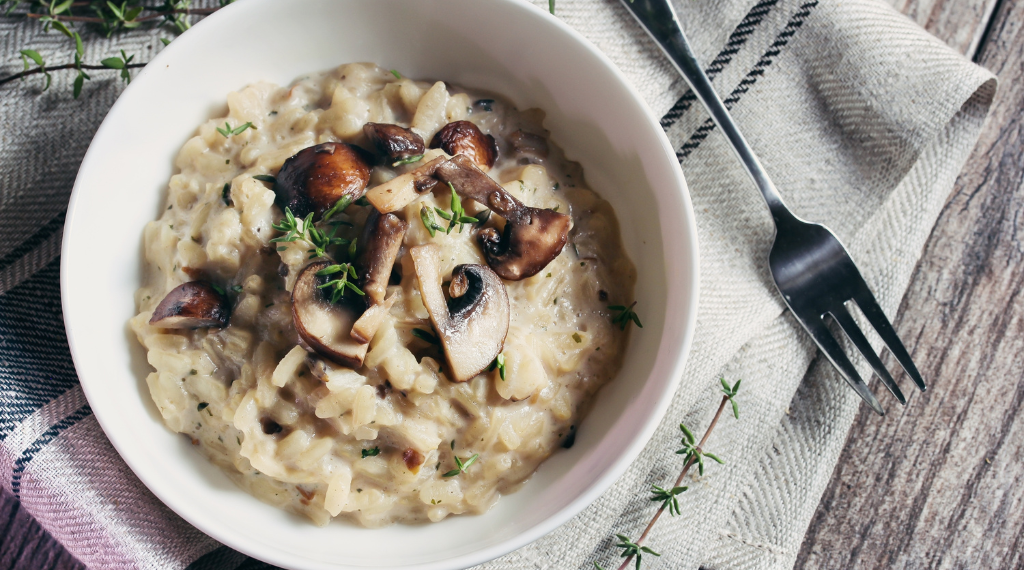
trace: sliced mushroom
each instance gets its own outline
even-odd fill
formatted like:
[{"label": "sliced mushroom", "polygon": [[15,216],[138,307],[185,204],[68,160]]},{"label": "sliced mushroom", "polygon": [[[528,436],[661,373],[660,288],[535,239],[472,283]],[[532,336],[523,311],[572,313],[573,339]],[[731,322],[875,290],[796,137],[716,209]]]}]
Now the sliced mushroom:
[{"label": "sliced mushroom", "polygon": [[393,212],[401,209],[422,195],[432,190],[437,181],[433,176],[435,168],[447,158],[439,156],[411,171],[396,177],[389,181],[374,187],[366,193],[366,198],[379,212],[386,213]]},{"label": "sliced mushroom", "polygon": [[399,296],[393,295],[380,303],[372,305],[366,309],[353,325],[350,335],[356,342],[363,343],[369,343],[373,338]]},{"label": "sliced mushroom", "polygon": [[460,265],[454,268],[449,290],[451,299],[446,301],[442,288],[442,279],[440,263],[440,249],[435,243],[415,247],[410,250],[422,299],[442,344],[452,379],[457,382],[467,381],[486,369],[501,351],[508,331],[510,313],[508,299],[504,284],[494,272],[482,265]]},{"label": "sliced mushroom", "polygon": [[521,130],[518,130],[509,135],[509,140],[513,154],[519,159],[520,163],[531,163],[547,157],[549,153],[549,147],[546,139],[542,136]]},{"label": "sliced mushroom", "polygon": [[458,193],[482,204],[506,220],[504,230],[500,235],[495,228],[484,228],[478,235],[489,266],[501,277],[508,280],[519,280],[535,275],[557,257],[566,243],[570,226],[570,216],[552,210],[529,207],[522,203],[480,170],[466,156],[456,156],[436,167],[435,176],[443,182],[449,182]]},{"label": "sliced mushroom", "polygon": [[469,157],[480,168],[485,171],[490,169],[496,161],[498,150],[494,138],[490,135],[486,135],[472,122],[463,120],[449,123],[443,127],[435,135],[431,141],[431,148],[440,148],[450,155],[462,154]]},{"label": "sliced mushroom", "polygon": [[173,329],[194,329],[206,327],[227,327],[230,314],[230,306],[225,295],[219,292],[210,284],[204,281],[194,281],[181,284],[170,291],[155,309],[149,323],[160,328]]},{"label": "sliced mushroom", "polygon": [[367,343],[361,343],[352,338],[351,333],[354,324],[363,312],[364,302],[360,299],[349,302],[344,297],[340,303],[331,303],[319,286],[327,282],[331,276],[318,276],[317,273],[331,265],[330,261],[325,260],[310,263],[298,275],[292,293],[292,315],[295,328],[305,347],[338,364],[354,368],[360,367],[368,349]]},{"label": "sliced mushroom", "polygon": [[283,210],[287,207],[298,217],[304,217],[310,212],[321,215],[343,197],[355,200],[362,196],[370,178],[371,169],[362,149],[343,143],[328,142],[305,148],[285,161],[277,176],[274,189],[276,196],[275,203]]},{"label": "sliced mushroom", "polygon": [[392,160],[399,160],[423,154],[425,150],[424,142],[421,136],[410,130],[394,124],[366,123],[363,127],[364,134],[379,152]]},{"label": "sliced mushroom", "polygon": [[358,262],[363,278],[362,289],[367,295],[369,305],[380,304],[384,299],[392,271],[409,224],[391,213],[381,214],[375,210],[368,217],[359,243],[363,246]]}]

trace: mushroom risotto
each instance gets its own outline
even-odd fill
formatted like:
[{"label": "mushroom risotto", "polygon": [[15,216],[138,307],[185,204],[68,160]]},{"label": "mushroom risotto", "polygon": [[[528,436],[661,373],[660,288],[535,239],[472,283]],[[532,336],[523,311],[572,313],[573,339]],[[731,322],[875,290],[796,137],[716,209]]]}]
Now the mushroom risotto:
[{"label": "mushroom risotto", "polygon": [[626,342],[635,272],[621,245],[617,221],[610,205],[585,186],[580,167],[547,139],[540,110],[519,111],[506,100],[436,82],[414,81],[371,64],[348,64],[328,73],[305,76],[286,88],[261,82],[227,95],[227,115],[204,123],[178,154],[163,213],[144,228],[145,277],[135,299],[140,312],[130,322],[154,369],[146,382],[168,428],[183,434],[246,491],[271,504],[305,515],[321,526],[338,516],[369,526],[442,520],[450,514],[482,513],[517,488],[557,449],[570,446],[594,393],[619,371]]}]

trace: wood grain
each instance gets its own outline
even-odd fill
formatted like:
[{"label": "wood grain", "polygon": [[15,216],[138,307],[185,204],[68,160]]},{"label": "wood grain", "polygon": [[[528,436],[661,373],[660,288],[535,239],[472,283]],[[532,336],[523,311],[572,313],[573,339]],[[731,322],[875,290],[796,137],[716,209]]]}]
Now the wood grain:
[{"label": "wood grain", "polygon": [[966,170],[961,175],[935,227],[901,307],[898,328],[931,388],[915,396],[904,410],[880,419],[863,406],[803,543],[795,568],[1024,568],[1024,414],[1024,303],[1020,297],[1024,280],[1024,122],[1024,4],[1008,0],[998,6],[976,59],[1001,77],[991,115]]}]

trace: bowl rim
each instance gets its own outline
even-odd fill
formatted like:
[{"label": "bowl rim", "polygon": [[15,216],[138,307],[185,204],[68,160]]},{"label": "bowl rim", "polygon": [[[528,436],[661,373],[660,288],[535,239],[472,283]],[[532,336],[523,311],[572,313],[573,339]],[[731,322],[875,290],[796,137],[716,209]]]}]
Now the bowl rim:
[{"label": "bowl rim", "polygon": [[[670,366],[664,394],[658,399],[652,412],[616,460],[575,499],[541,522],[502,542],[443,560],[415,564],[401,567],[419,570],[438,570],[450,568],[466,568],[492,560],[529,544],[557,529],[592,503],[618,480],[644,448],[661,422],[682,380],[683,370],[691,348],[696,324],[699,295],[700,264],[695,215],[682,168],[667,169],[679,198],[688,256],[693,261],[686,276],[666,275],[670,290],[682,278],[684,287],[690,291],[689,299],[683,303],[685,312],[679,336],[682,341]],[[69,201],[61,247],[60,279],[61,303],[68,345],[87,400],[93,403],[98,396],[92,389],[90,382],[82,382],[76,340],[70,321],[72,312],[68,299],[71,256],[65,255],[75,234],[78,205],[84,198],[82,173],[99,152],[93,145],[110,128],[111,120],[126,104],[127,96],[148,82],[149,70],[162,64],[176,49],[183,40],[192,36],[185,34],[156,54],[147,66],[141,70],[114,103],[96,132],[80,165]],[[270,563],[285,566],[295,561],[281,558],[279,550],[262,548],[258,542],[238,540],[238,536],[211,523],[209,519],[193,516],[193,511],[185,508],[173,494],[165,493],[162,487],[151,485],[131,455],[126,453],[121,437],[100,415],[94,412],[97,421],[110,442],[135,475],[160,501],[183,519],[217,541],[242,553]],[[643,111],[649,126],[653,126],[664,158],[678,165],[674,149],[650,108],[638,91],[606,54],[560,18],[551,18],[556,29],[581,46],[614,77]],[[260,2],[251,1],[231,4],[204,18],[192,27],[203,31],[237,12]],[[547,17],[547,12],[525,0],[493,0],[491,1],[534,12],[533,17]],[[359,568],[342,564],[329,566],[337,569]]]}]

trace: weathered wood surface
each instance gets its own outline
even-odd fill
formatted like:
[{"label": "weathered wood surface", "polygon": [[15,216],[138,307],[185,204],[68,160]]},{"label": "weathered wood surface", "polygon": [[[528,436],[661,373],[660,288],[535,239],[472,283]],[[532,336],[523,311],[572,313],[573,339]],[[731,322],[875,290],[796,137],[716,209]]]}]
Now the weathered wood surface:
[{"label": "weathered wood surface", "polygon": [[[894,6],[955,48],[999,74],[1001,82],[992,115],[935,228],[900,310],[899,329],[931,387],[927,393],[914,395],[906,410],[893,409],[883,420],[863,408],[833,478],[808,531],[796,568],[1020,568],[1024,566],[1024,420],[1015,418],[1024,401],[1024,301],[1017,295],[1024,284],[1024,24],[1024,3],[1013,0],[891,0]],[[0,570],[81,570],[85,567],[61,547],[5,492],[0,493]]]},{"label": "weathered wood surface", "polygon": [[[930,386],[929,392],[914,395],[907,407],[880,419],[863,406],[832,479],[809,528],[797,562],[797,569],[900,568],[1024,568],[1024,413],[1024,297],[1024,108],[1024,2],[1001,0],[985,32],[984,19],[970,20],[987,12],[984,1],[940,0],[920,22],[953,35],[944,39],[969,55],[974,37],[985,37],[974,59],[1001,77],[992,113],[979,142],[938,221],[900,309],[899,333],[913,348],[914,359]],[[933,16],[944,9],[964,16],[959,30],[948,24],[953,19]]]}]

